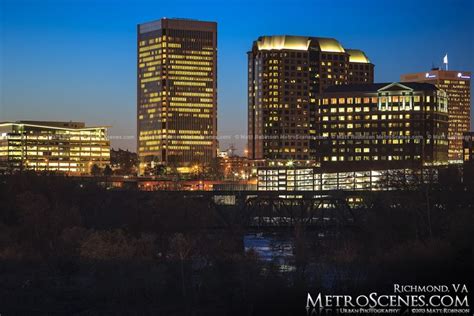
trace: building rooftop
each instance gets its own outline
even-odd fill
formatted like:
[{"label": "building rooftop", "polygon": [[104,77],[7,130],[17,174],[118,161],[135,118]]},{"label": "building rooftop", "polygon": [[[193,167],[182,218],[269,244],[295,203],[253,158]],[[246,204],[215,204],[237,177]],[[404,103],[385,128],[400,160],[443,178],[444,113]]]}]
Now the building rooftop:
[{"label": "building rooftop", "polygon": [[350,56],[349,55],[349,60],[350,62],[359,63],[370,63],[370,61],[364,52],[358,49],[347,49],[345,50]]},{"label": "building rooftop", "polygon": [[257,41],[257,45],[259,50],[280,50],[284,49],[289,50],[307,50],[311,41],[308,37],[298,36],[262,36]]},{"label": "building rooftop", "polygon": [[312,40],[316,40],[318,43],[322,52],[335,52],[344,53],[345,51],[341,44],[335,39],[331,38],[324,38],[318,37],[316,38],[312,38]]},{"label": "building rooftop", "polygon": [[417,81],[422,80],[426,81],[433,80],[443,79],[452,80],[471,80],[471,72],[467,71],[450,70],[438,69],[432,69],[429,71],[425,72],[409,73],[400,75],[401,81],[407,81],[409,82],[415,80]]},{"label": "building rooftop", "polygon": [[381,90],[394,90],[394,88],[398,87],[398,89],[403,90],[408,88],[410,90],[437,90],[436,86],[428,83],[412,82],[405,82],[401,83],[397,82],[390,82],[386,83],[361,84],[341,85],[336,85],[328,87],[324,92],[326,93],[345,92],[375,92]]},{"label": "building rooftop", "polygon": [[56,127],[75,128],[84,128],[86,123],[82,122],[64,121],[36,121],[22,120],[15,123],[17,123],[29,125],[33,125],[50,126]]},{"label": "building rooftop", "polygon": [[186,30],[209,31],[217,31],[217,22],[209,21],[204,21],[192,19],[178,18],[165,18],[167,17],[156,20],[142,23],[138,24],[139,33],[145,33],[162,29],[170,28],[173,29]]},{"label": "building rooftop", "polygon": [[285,35],[275,35],[271,36],[260,36],[254,43],[254,47],[256,46],[258,50],[294,50],[307,51],[310,47],[317,47],[322,52],[345,53],[349,54],[349,61],[355,63],[370,63],[370,61],[366,54],[361,50],[357,49],[346,49],[341,45],[339,41],[333,38],[332,38],[301,36]]},{"label": "building rooftop", "polygon": [[345,51],[341,44],[337,40],[332,38],[312,37],[301,36],[279,35],[273,36],[264,36],[260,37],[257,41],[258,50],[308,50],[311,43],[317,43],[321,51],[326,52],[337,52],[344,53]]},{"label": "building rooftop", "polygon": [[62,121],[36,121],[23,120],[14,122],[12,121],[0,122],[0,126],[19,125],[34,127],[40,127],[58,129],[86,129],[84,130],[91,129],[103,128],[107,128],[110,126],[90,126],[86,127],[84,122]]}]

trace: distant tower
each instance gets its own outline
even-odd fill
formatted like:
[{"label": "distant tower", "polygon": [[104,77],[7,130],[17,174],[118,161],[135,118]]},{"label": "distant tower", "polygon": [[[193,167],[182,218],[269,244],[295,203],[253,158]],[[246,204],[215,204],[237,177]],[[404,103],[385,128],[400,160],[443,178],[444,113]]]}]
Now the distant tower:
[{"label": "distant tower", "polygon": [[233,143],[231,143],[227,151],[229,157],[231,157],[235,156],[236,149]]},{"label": "distant tower", "polygon": [[[462,144],[463,133],[470,131],[471,107],[471,98],[470,85],[471,73],[464,71],[450,71],[439,69],[435,69],[428,72],[406,74],[401,76],[401,82],[425,82],[434,84],[440,89],[446,91],[448,100],[448,132],[449,140],[448,159],[452,162],[458,162],[462,161],[462,157],[463,143]],[[444,62],[447,63],[447,56],[446,54]]]}]

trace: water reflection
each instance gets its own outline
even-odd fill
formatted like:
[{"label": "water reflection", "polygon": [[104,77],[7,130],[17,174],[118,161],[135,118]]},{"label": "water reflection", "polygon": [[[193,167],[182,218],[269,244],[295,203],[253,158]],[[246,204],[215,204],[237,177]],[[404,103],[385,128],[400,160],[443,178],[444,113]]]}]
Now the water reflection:
[{"label": "water reflection", "polygon": [[274,233],[256,233],[249,233],[244,236],[244,245],[245,251],[253,249],[259,256],[261,260],[274,263],[278,266],[280,270],[289,271],[294,270],[294,239],[290,234]]}]

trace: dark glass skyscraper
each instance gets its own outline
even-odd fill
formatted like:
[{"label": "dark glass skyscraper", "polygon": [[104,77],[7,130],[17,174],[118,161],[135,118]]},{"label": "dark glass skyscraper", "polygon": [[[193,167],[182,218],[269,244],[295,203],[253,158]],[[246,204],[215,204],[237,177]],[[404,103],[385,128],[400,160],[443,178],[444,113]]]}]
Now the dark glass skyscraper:
[{"label": "dark glass skyscraper", "polygon": [[141,174],[157,165],[176,167],[179,171],[186,172],[210,163],[216,157],[217,113],[217,24],[213,22],[165,18],[160,20],[138,25],[137,32],[138,39],[137,84],[137,122],[138,152]]}]

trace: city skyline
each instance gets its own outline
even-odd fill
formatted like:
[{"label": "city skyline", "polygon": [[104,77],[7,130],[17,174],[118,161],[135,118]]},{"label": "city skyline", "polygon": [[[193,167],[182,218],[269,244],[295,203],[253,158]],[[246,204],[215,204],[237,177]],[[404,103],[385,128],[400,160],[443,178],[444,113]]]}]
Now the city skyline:
[{"label": "city skyline", "polygon": [[[136,47],[135,33],[137,24],[169,16],[218,22],[219,43],[218,68],[218,136],[230,136],[231,140],[220,140],[221,149],[233,143],[242,151],[246,139],[235,139],[233,135],[246,135],[247,115],[247,54],[254,40],[260,36],[289,34],[338,38],[344,47],[355,47],[364,51],[375,65],[375,82],[397,81],[402,73],[425,71],[432,65],[442,66],[442,56],[449,54],[450,70],[470,71],[474,68],[471,56],[473,51],[472,33],[468,19],[472,11],[462,9],[459,15],[459,7],[472,6],[469,1],[455,1],[445,8],[440,1],[418,2],[406,11],[394,7],[392,12],[381,14],[381,7],[389,7],[389,2],[365,1],[363,6],[347,1],[339,7],[318,1],[314,4],[298,2],[298,6],[308,6],[306,12],[289,12],[285,10],[272,10],[273,14],[261,12],[268,3],[254,4],[256,13],[248,9],[248,4],[231,3],[232,10],[220,11],[218,1],[201,6],[187,1],[182,6],[160,5],[161,11],[151,2],[142,2],[141,6],[149,7],[145,14],[131,3],[108,4],[91,2],[78,2],[71,4],[55,1],[41,3],[25,1],[21,2],[2,1],[1,50],[0,70],[1,80],[0,121],[13,120],[41,120],[84,121],[89,125],[113,125],[110,134],[113,148],[136,149],[135,129],[136,87],[135,77]],[[373,11],[373,20],[359,21],[357,13]],[[295,19],[296,23],[277,23],[284,18]],[[284,9],[284,2],[275,2],[274,6]],[[256,22],[246,24],[238,17],[245,17],[245,21]],[[340,17],[340,21],[332,21],[334,16]],[[79,21],[88,22],[78,27]],[[302,19],[296,20],[299,13]],[[120,140],[116,137],[129,138]],[[410,16],[416,19],[407,20]]]}]

